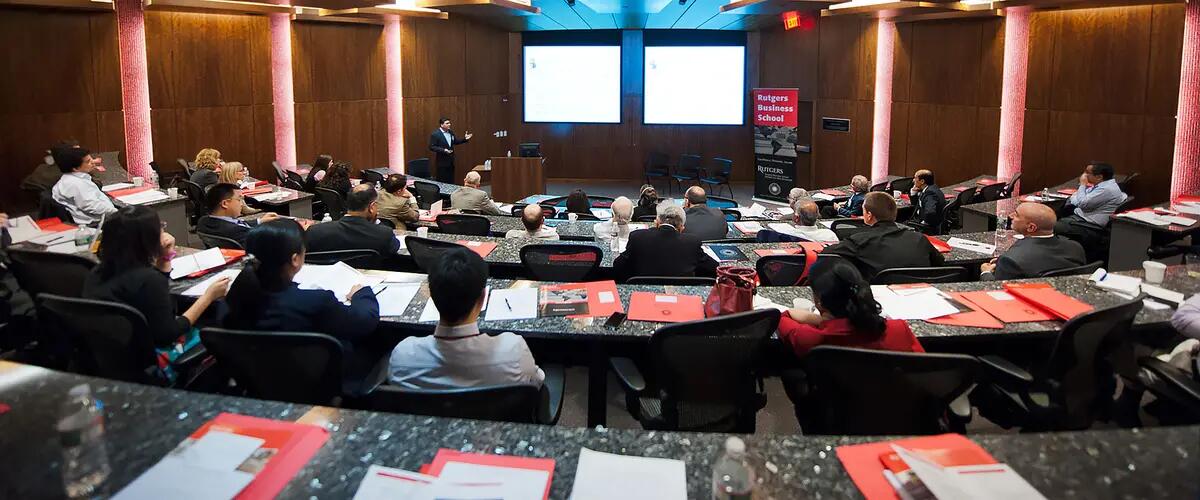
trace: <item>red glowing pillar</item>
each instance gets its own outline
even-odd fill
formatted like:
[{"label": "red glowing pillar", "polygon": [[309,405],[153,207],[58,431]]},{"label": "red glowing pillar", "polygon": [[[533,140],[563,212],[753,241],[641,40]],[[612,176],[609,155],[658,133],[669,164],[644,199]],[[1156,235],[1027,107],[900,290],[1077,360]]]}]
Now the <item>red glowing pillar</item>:
[{"label": "red glowing pillar", "polygon": [[132,176],[147,176],[151,171],[149,163],[153,158],[153,148],[151,127],[144,14],[141,0],[116,0],[115,4],[118,26],[118,36],[126,160],[126,167]]},{"label": "red glowing pillar", "polygon": [[1003,78],[997,172],[997,179],[1009,179],[1021,172],[1022,162],[1023,133],[1028,69],[1030,7],[1018,7],[1006,10],[1005,25]]},{"label": "red glowing pillar", "polygon": [[897,31],[894,23],[879,18],[877,39],[874,106],[873,137],[871,176],[873,182],[879,182],[889,175],[888,163],[889,159],[892,104],[895,41]]},{"label": "red glowing pillar", "polygon": [[[283,168],[292,169],[297,163],[294,95],[290,15],[281,13],[269,14],[271,79],[274,127],[275,159]],[[275,3],[287,4],[286,0]]]},{"label": "red glowing pillar", "polygon": [[1200,2],[1192,1],[1187,3],[1183,36],[1183,45],[1174,152],[1172,171],[1171,194],[1172,200],[1181,195],[1200,193]]},{"label": "red glowing pillar", "polygon": [[400,16],[396,15],[387,15],[384,30],[386,86],[387,108],[387,121],[389,169],[394,172],[404,172],[404,157],[402,91],[401,30]]}]

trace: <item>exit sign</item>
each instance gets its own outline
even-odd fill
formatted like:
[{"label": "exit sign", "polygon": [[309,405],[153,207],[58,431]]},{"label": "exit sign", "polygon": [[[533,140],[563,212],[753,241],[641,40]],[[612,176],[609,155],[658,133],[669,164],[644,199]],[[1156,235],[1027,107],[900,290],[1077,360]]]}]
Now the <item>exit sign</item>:
[{"label": "exit sign", "polygon": [[796,28],[800,26],[800,14],[796,11],[791,11],[783,13],[783,18],[784,26],[785,30],[790,30]]}]

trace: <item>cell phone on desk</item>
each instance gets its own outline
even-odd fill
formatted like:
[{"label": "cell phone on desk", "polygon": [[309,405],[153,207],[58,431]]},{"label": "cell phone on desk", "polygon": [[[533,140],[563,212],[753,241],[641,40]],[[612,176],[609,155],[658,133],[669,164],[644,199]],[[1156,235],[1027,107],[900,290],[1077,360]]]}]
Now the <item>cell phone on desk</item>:
[{"label": "cell phone on desk", "polygon": [[605,321],[605,327],[616,328],[620,327],[627,318],[627,314],[623,312],[615,312]]}]

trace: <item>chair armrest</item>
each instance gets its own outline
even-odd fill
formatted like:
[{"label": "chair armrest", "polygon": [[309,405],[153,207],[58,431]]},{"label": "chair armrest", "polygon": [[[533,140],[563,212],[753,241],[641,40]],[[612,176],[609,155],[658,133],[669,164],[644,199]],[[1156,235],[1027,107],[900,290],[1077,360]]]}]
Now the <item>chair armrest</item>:
[{"label": "chair armrest", "polygon": [[541,390],[542,405],[538,410],[538,421],[543,424],[550,425],[556,424],[561,413],[565,384],[565,369],[559,365],[542,365],[542,369],[545,375]]},{"label": "chair armrest", "polygon": [[1145,357],[1138,360],[1141,367],[1147,370],[1154,375],[1162,380],[1164,384],[1169,384],[1182,393],[1200,403],[1200,382],[1195,381],[1185,372],[1168,363],[1162,361],[1154,357]]},{"label": "chair armrest", "polygon": [[949,403],[948,407],[953,417],[962,421],[969,422],[972,416],[972,409],[969,397],[971,390],[967,390],[957,398]]},{"label": "chair armrest", "polygon": [[609,359],[610,366],[617,376],[618,380],[627,391],[638,393],[645,391],[646,387],[646,382],[642,374],[632,359],[619,357]]},{"label": "chair armrest", "polygon": [[1033,376],[1023,369],[1017,366],[1005,358],[995,355],[987,355],[978,357],[986,371],[995,378],[1005,379],[1001,381],[1016,382],[1022,385],[1028,385],[1034,382]]},{"label": "chair armrest", "polygon": [[183,353],[175,359],[174,364],[178,367],[185,369],[185,370],[190,368],[196,363],[204,359],[207,355],[206,349],[202,343],[197,343],[194,347]]}]

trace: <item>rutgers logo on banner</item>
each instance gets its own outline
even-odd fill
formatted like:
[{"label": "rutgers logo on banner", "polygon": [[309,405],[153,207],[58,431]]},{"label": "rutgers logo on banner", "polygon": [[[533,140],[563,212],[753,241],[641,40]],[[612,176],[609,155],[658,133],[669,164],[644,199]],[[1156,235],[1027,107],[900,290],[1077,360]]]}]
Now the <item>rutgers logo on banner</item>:
[{"label": "rutgers logo on banner", "polygon": [[787,194],[795,185],[796,174],[795,170],[799,96],[798,89],[752,89],[752,111],[754,130],[755,168],[755,197],[773,201],[786,201]]}]

